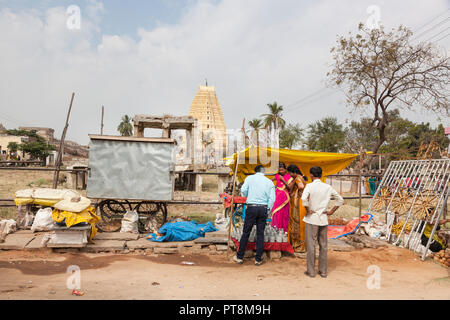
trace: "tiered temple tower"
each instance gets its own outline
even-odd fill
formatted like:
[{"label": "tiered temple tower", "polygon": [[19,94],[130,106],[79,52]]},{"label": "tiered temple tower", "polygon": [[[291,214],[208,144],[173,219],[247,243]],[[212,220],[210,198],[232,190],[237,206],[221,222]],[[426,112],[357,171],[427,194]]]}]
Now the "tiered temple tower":
[{"label": "tiered temple tower", "polygon": [[207,140],[212,138],[213,145],[218,148],[221,141],[223,149],[224,151],[227,143],[226,128],[223,115],[215,90],[215,86],[208,86],[207,84],[204,86],[200,85],[197,93],[192,103],[189,115],[198,120],[199,120],[199,129],[203,136],[203,141]]}]

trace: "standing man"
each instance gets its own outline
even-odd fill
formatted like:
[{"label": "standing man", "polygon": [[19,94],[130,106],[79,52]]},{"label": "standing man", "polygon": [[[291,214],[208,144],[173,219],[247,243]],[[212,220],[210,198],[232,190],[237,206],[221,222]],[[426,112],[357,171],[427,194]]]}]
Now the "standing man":
[{"label": "standing man", "polygon": [[273,183],[271,180],[264,176],[265,168],[261,165],[255,166],[255,174],[246,178],[242,187],[241,188],[241,195],[247,197],[247,210],[246,210],[242,236],[240,240],[239,249],[236,256],[233,259],[234,262],[242,264],[250,233],[254,225],[256,224],[257,231],[256,248],[255,265],[260,266],[262,263],[262,257],[264,250],[264,231],[268,212],[270,212],[275,201],[275,188]]},{"label": "standing man", "polygon": [[[306,209],[307,213],[303,221],[306,223],[305,234],[306,232],[307,260],[307,270],[305,274],[311,277],[315,277],[315,244],[318,239],[319,245],[319,275],[325,279],[327,276],[327,249],[328,239],[327,235],[328,217],[333,214],[344,202],[343,198],[329,185],[321,182],[322,172],[321,167],[311,167],[310,171],[312,182],[305,187],[302,196],[303,205]],[[329,203],[332,198],[336,200],[336,204],[331,210],[327,211]]]}]

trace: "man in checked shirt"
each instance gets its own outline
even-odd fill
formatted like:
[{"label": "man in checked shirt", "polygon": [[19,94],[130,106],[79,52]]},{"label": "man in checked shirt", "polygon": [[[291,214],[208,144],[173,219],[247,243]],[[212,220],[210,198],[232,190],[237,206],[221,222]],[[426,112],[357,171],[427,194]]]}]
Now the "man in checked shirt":
[{"label": "man in checked shirt", "polygon": [[[319,275],[325,279],[327,276],[327,250],[328,238],[327,234],[328,224],[328,216],[332,215],[344,202],[343,198],[329,185],[321,182],[322,172],[321,167],[312,167],[310,171],[312,182],[306,185],[302,195],[302,205],[307,209],[307,214],[303,220],[306,224],[305,228],[307,253],[307,270],[305,274],[311,277],[315,277],[315,244],[318,239],[319,245]],[[336,204],[331,210],[327,210],[331,199],[336,199]]]}]

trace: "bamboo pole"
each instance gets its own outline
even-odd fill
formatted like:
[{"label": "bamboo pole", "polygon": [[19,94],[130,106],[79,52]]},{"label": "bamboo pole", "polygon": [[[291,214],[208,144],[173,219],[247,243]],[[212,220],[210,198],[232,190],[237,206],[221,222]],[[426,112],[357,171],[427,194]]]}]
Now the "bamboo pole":
[{"label": "bamboo pole", "polygon": [[362,171],[363,161],[362,156],[363,158],[363,152],[361,147],[360,151],[360,155],[359,174],[359,219],[358,226],[361,222],[362,204]]},{"label": "bamboo pole", "polygon": [[62,155],[64,148],[64,142],[68,126],[68,123],[73,102],[75,93],[73,91],[72,95],[69,108],[67,115],[65,126],[62,133],[56,164],[54,175],[53,184],[53,189],[56,189],[58,184],[59,174],[60,169],[62,161]]},{"label": "bamboo pole", "polygon": [[[231,240],[232,219],[233,215],[234,197],[234,195],[236,178],[237,174],[237,170],[239,165],[240,157],[240,151],[237,152],[237,153],[234,171],[232,182],[232,190],[231,195],[232,199],[230,208],[231,208],[230,212],[228,229],[228,233],[227,254],[227,258],[229,258],[229,254],[231,250],[231,244],[230,246]],[[242,129],[243,135],[244,141],[243,139],[244,145],[244,151],[245,149],[245,127],[244,129],[245,123],[245,117],[243,120]]]}]

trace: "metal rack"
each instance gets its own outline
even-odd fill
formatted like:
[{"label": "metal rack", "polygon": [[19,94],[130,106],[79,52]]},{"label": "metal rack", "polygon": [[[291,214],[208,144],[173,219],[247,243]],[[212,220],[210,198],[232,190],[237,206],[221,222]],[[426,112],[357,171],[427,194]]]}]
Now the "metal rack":
[{"label": "metal rack", "polygon": [[[424,260],[438,225],[446,206],[449,195],[450,171],[450,159],[435,159],[433,160],[408,160],[394,161],[390,163],[369,205],[369,212],[376,211],[385,213],[387,225],[387,239],[395,245],[401,245],[417,253],[420,247],[421,239],[427,224],[431,224],[433,228],[421,260]],[[403,220],[403,227],[395,240],[392,236],[392,228],[397,219]]]}]

